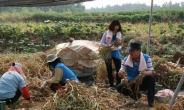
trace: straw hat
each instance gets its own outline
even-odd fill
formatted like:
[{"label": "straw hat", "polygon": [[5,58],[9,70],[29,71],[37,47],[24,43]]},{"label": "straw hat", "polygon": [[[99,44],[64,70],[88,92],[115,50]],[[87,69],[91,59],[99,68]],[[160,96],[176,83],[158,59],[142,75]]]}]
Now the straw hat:
[{"label": "straw hat", "polygon": [[46,61],[47,63],[55,61],[58,57],[54,54],[49,54],[48,56],[47,54]]}]

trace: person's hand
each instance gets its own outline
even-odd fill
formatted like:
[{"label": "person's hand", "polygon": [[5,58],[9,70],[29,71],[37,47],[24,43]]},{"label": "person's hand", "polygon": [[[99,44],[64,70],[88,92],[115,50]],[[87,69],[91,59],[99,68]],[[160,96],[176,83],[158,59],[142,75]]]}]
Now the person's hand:
[{"label": "person's hand", "polygon": [[142,74],[146,76],[151,76],[152,75],[152,71],[142,71]]},{"label": "person's hand", "polygon": [[112,49],[110,50],[114,50],[115,47],[113,46],[109,47]]},{"label": "person's hand", "polygon": [[121,79],[121,83],[124,83],[126,86],[128,84],[128,80],[126,76],[125,78]]},{"label": "person's hand", "polygon": [[115,46],[113,46],[112,45],[111,50],[119,50],[119,48]]},{"label": "person's hand", "polygon": [[47,84],[48,80],[44,81],[45,82],[41,85],[41,89],[44,89],[45,85]]},{"label": "person's hand", "polygon": [[112,47],[112,44],[108,44],[107,47]]},{"label": "person's hand", "polygon": [[147,76],[151,76],[152,74],[152,72],[151,71],[147,71],[143,73]]},{"label": "person's hand", "polygon": [[126,73],[124,69],[120,69],[118,73],[118,75],[120,78],[124,78],[126,75]]}]

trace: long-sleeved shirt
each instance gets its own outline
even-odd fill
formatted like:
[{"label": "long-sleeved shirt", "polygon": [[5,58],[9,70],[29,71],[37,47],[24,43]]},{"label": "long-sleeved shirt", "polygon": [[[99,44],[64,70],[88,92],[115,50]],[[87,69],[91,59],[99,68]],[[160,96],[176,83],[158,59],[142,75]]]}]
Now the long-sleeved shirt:
[{"label": "long-sleeved shirt", "polygon": [[53,77],[52,78],[48,80],[48,83],[59,83],[63,76],[63,70],[60,68],[55,68]]},{"label": "long-sleeved shirt", "polygon": [[[117,47],[119,48],[114,48],[111,53],[111,58],[121,59],[122,55],[121,54],[121,50],[122,46]],[[106,41],[107,35],[107,30],[103,35],[101,41],[100,42],[101,46],[106,47],[111,45],[109,43],[108,45]],[[118,35],[113,35],[111,39],[111,42],[114,42],[116,40],[117,36]],[[123,37],[122,34],[121,37]]]}]

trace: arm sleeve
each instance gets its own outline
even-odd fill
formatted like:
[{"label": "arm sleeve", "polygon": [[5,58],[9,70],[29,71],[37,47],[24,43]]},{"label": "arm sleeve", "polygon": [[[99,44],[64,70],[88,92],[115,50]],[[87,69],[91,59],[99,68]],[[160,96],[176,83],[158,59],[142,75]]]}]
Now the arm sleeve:
[{"label": "arm sleeve", "polygon": [[20,74],[19,76],[19,86],[18,84],[19,90],[20,90],[22,95],[24,98],[24,99],[29,100],[30,98],[30,94],[25,82],[22,76]]},{"label": "arm sleeve", "polygon": [[154,70],[152,63],[151,58],[148,58],[147,62],[146,63],[148,70],[150,71]]},{"label": "arm sleeve", "polygon": [[19,85],[18,83],[19,90],[20,90],[25,87],[26,87],[25,81],[24,80],[22,76],[20,74],[19,76],[20,80],[19,81]]},{"label": "arm sleeve", "polygon": [[55,74],[52,78],[48,80],[48,83],[59,83],[63,76],[63,70],[60,68],[55,68]]},{"label": "arm sleeve", "polygon": [[122,62],[121,69],[122,67],[125,71],[126,70],[125,61],[126,63],[126,58],[124,58],[124,60]]},{"label": "arm sleeve", "polygon": [[106,42],[108,46],[111,42],[113,34],[112,31],[108,30],[107,33],[108,34],[104,37],[106,37]]},{"label": "arm sleeve", "polygon": [[107,32],[105,32],[102,37],[101,42],[100,40],[100,45],[105,47],[108,46],[105,42],[106,42],[106,38]]},{"label": "arm sleeve", "polygon": [[124,37],[121,33],[121,37],[124,38]]}]

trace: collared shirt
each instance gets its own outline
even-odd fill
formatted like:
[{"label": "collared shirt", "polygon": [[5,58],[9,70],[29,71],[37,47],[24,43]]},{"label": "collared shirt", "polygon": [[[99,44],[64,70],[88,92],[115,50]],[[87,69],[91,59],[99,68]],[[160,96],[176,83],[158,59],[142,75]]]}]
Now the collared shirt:
[{"label": "collared shirt", "polygon": [[[154,70],[150,56],[146,62],[146,66],[147,64],[148,71],[150,71]],[[124,68],[126,71],[126,64],[125,66],[126,58],[123,59],[125,60],[123,60],[121,68]],[[133,60],[132,60],[134,64],[136,67],[139,66],[140,60],[137,61]]]}]

